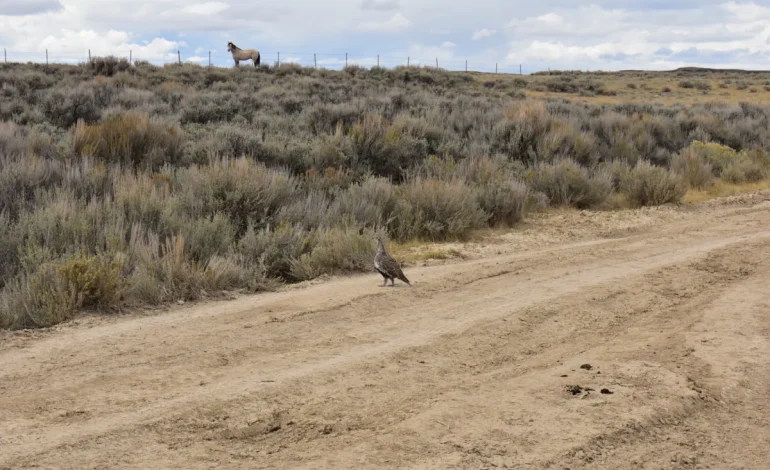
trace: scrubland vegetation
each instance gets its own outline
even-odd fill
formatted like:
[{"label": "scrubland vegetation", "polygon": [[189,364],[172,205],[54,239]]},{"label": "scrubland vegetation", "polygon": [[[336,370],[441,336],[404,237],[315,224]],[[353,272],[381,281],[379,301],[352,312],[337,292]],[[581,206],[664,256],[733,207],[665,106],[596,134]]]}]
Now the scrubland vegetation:
[{"label": "scrubland vegetation", "polygon": [[[4,65],[0,74],[0,328],[45,327],[67,319],[81,309],[109,310],[220,295],[231,290],[268,290],[277,283],[309,280],[322,275],[370,270],[375,233],[400,241],[459,239],[483,227],[515,226],[530,213],[555,205],[600,210],[680,202],[689,190],[705,191],[717,184],[756,183],[767,179],[770,166],[770,106],[708,103],[686,107],[628,103],[598,104],[531,98],[541,88],[582,98],[616,94],[594,77],[559,75],[533,81],[514,76],[491,79],[419,68],[317,70],[290,65],[222,70],[189,65],[157,67],[105,58],[80,66]],[[681,88],[708,91],[707,82],[697,79],[678,83]]]}]

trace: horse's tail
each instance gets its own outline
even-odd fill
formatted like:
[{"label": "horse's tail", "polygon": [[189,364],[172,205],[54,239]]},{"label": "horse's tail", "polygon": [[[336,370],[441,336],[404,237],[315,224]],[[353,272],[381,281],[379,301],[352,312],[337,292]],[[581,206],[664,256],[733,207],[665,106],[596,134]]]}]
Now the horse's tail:
[{"label": "horse's tail", "polygon": [[258,52],[256,53],[255,62],[255,66],[261,65],[260,64],[260,58],[261,54]]}]

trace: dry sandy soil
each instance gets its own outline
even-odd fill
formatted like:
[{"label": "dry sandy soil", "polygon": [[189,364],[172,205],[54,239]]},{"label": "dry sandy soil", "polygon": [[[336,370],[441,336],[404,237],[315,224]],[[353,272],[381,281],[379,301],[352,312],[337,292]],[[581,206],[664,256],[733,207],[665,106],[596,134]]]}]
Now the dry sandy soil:
[{"label": "dry sandy soil", "polygon": [[458,246],[468,259],[405,269],[414,287],[381,288],[378,274],[333,279],[265,294],[111,317],[90,315],[46,331],[3,333],[0,337],[0,468],[417,468],[545,468],[656,469],[667,468],[759,469],[770,463],[770,192],[761,192],[694,205],[607,213],[564,212],[537,217],[525,227],[482,244]]}]

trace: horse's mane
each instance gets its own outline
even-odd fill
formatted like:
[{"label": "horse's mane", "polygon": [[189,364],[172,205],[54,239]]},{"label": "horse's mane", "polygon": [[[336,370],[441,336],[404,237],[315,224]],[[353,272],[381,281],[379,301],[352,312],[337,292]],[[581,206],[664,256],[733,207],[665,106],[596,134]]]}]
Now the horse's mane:
[{"label": "horse's mane", "polygon": [[236,45],[234,43],[230,42],[230,43],[234,49],[239,50],[241,50],[241,48],[240,48]]}]

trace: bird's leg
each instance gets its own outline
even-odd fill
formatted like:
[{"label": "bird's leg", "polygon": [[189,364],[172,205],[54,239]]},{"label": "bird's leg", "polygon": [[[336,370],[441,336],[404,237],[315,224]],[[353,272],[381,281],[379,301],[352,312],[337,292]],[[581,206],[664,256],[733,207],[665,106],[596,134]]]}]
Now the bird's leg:
[{"label": "bird's leg", "polygon": [[391,287],[394,287],[394,283],[395,279],[393,278],[391,278]]},{"label": "bird's leg", "polygon": [[383,285],[380,287],[384,287],[388,284],[387,283],[388,278],[384,276],[383,277]]}]

